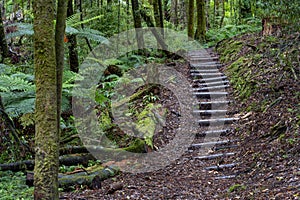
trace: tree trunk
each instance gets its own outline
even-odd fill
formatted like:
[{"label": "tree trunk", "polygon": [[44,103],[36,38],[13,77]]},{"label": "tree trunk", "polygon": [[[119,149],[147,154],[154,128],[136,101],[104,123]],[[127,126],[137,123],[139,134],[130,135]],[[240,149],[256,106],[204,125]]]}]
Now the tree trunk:
[{"label": "tree trunk", "polygon": [[153,3],[154,17],[156,25],[156,27],[162,27],[161,25],[160,18],[160,14],[158,4],[158,0],[153,0]]},{"label": "tree trunk", "polygon": [[174,27],[178,27],[178,22],[179,24],[178,17],[178,0],[172,0],[171,3],[171,23],[172,23],[176,26]]},{"label": "tree trunk", "polygon": [[139,5],[138,0],[132,0],[132,9],[134,21],[134,26],[136,29],[136,35],[137,39],[138,47],[140,50],[144,49],[144,43],[143,32],[141,30],[142,26],[141,17],[139,9]]},{"label": "tree trunk", "polygon": [[[70,35],[68,36],[69,46],[68,45],[69,53],[69,60],[70,70],[73,72],[78,73],[79,69],[78,53],[77,50],[77,40],[76,35]],[[68,0],[67,17],[69,17],[73,15],[74,14],[73,5],[73,0]]]},{"label": "tree trunk", "polygon": [[62,98],[62,81],[63,77],[64,59],[64,40],[66,24],[67,8],[67,1],[63,0],[58,0],[57,5],[58,3],[57,9],[55,33],[55,41],[56,61],[56,76],[57,96],[57,121],[58,121],[57,125],[57,129],[59,136],[60,134],[60,122]]},{"label": "tree trunk", "polygon": [[180,23],[178,24],[182,24],[182,30],[186,28],[187,24],[187,6],[186,8],[187,3],[185,3],[189,0],[184,0],[186,1],[180,1],[180,10],[179,8],[180,17],[179,15]]},{"label": "tree trunk", "polygon": [[203,41],[205,40],[206,28],[206,23],[205,6],[205,0],[198,0],[196,1],[197,11],[197,30],[195,35],[195,39],[200,40],[198,41]]},{"label": "tree trunk", "polygon": [[5,58],[9,57],[9,52],[7,42],[5,36],[5,32],[3,23],[2,19],[1,15],[2,17],[2,13],[0,8],[0,45],[2,57],[2,63],[4,59]]},{"label": "tree trunk", "polygon": [[168,47],[164,40],[162,36],[157,30],[154,25],[155,24],[151,21],[151,17],[147,15],[147,13],[143,10],[141,10],[140,13],[146,23],[148,27],[153,27],[150,29],[153,34],[155,37],[158,43],[162,48],[163,50],[167,50],[168,48]]},{"label": "tree trunk", "polygon": [[206,13],[206,25],[207,29],[210,29],[211,25],[210,24],[211,19],[209,18],[211,18],[210,9],[210,1],[206,0],[205,3],[206,1],[206,6],[205,4],[207,12]]},{"label": "tree trunk", "polygon": [[162,0],[157,0],[158,2],[159,16],[160,26],[159,26],[161,29],[161,33],[164,38],[164,29],[163,31],[164,25],[164,18],[163,9]]},{"label": "tree trunk", "polygon": [[55,0],[35,0],[33,3],[34,25],[34,60],[36,85],[35,120],[35,156],[34,199],[58,199],[58,185],[59,151],[59,136],[57,130],[58,125],[57,116],[57,107],[56,66],[55,43],[55,32],[54,28],[55,10]]},{"label": "tree trunk", "polygon": [[220,22],[220,24],[219,28],[222,28],[225,16],[225,0],[222,0],[222,14]]},{"label": "tree trunk", "polygon": [[192,39],[194,38],[194,0],[189,0],[188,5],[188,37]]}]

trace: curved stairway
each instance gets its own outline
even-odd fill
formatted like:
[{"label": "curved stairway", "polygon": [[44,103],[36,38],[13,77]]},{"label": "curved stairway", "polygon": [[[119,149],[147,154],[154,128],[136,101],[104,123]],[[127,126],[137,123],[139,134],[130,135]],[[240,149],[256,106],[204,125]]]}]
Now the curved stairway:
[{"label": "curved stairway", "polygon": [[218,62],[218,58],[210,54],[203,50],[189,52],[188,56],[190,64],[190,74],[192,78],[192,92],[197,98],[197,102],[194,103],[193,111],[197,118],[197,124],[199,124],[199,130],[193,143],[189,148],[189,150],[192,154],[194,159],[203,163],[204,169],[213,175],[215,179],[221,179],[236,178],[236,173],[231,170],[239,164],[234,161],[234,155],[236,155],[236,150],[238,146],[238,140],[230,139],[231,128],[231,124],[239,119],[231,116],[227,109],[229,104],[227,88],[229,87],[229,82],[224,74],[219,70],[222,65]]}]

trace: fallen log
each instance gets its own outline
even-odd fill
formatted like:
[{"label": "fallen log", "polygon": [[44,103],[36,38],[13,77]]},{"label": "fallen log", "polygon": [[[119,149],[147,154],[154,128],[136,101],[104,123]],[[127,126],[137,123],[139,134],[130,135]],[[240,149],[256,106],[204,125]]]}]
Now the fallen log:
[{"label": "fallen log", "polygon": [[60,155],[72,154],[85,153],[89,153],[89,151],[85,148],[87,147],[81,146],[66,146],[68,147],[64,147],[59,150]]},{"label": "fallen log", "polygon": [[[96,160],[92,155],[88,153],[89,154],[78,154],[70,155],[60,156],[59,161],[60,165],[70,166],[75,165],[82,164],[83,166],[87,166],[89,161],[92,160]],[[5,171],[10,170],[14,172],[19,171],[29,170],[33,170],[34,166],[34,160],[23,160],[25,161],[21,161],[13,163],[4,164],[0,164],[0,171]]]},{"label": "fallen log", "polygon": [[[101,188],[101,182],[106,179],[107,179],[116,175],[120,172],[119,168],[114,166],[110,166],[103,169],[104,168],[97,168],[90,172],[82,172],[70,175],[60,174],[58,176],[59,183],[59,187],[63,189],[65,191],[72,190],[77,186],[86,186],[92,189],[97,189]],[[32,172],[27,172],[26,179],[26,184],[29,186],[33,186],[34,177],[34,173]]]}]

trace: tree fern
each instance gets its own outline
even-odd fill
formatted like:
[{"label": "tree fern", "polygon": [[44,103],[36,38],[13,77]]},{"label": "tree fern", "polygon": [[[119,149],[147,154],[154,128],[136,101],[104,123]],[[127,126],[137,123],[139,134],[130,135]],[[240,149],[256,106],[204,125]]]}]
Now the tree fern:
[{"label": "tree fern", "polygon": [[28,36],[32,36],[34,33],[33,28],[33,24],[27,23],[15,23],[11,24],[5,27],[10,28],[15,27],[16,29],[16,31],[11,32],[7,34],[6,35],[6,39],[10,39],[16,37],[20,37],[24,35]]},{"label": "tree fern", "polygon": [[87,38],[96,42],[104,44],[109,44],[109,43],[108,39],[107,39],[99,34],[101,34],[99,31],[98,34],[95,34],[96,30],[89,29],[85,28],[86,29],[79,29],[77,33],[75,34],[80,37]]},{"label": "tree fern", "polygon": [[[66,34],[69,35],[77,35],[78,37],[82,37],[87,38],[94,41],[98,43],[101,43],[108,44],[108,40],[104,37],[102,36],[103,34],[97,30],[85,28],[86,29],[77,29],[71,26],[67,26],[66,29]],[[34,33],[32,24],[20,23],[15,23],[8,26],[14,26],[16,27],[16,31],[9,33],[6,35],[6,39],[9,39],[17,37],[26,36],[33,36]]]},{"label": "tree fern", "polygon": [[[11,117],[19,117],[25,114],[34,112],[35,100],[35,86],[33,82],[34,76],[30,74],[17,73],[10,75],[0,75],[0,95],[2,98],[5,110]],[[73,72],[69,71],[65,71],[63,79],[63,89],[62,108],[62,112],[70,108],[69,98],[71,95],[72,90],[74,86],[74,81],[80,76]]]},{"label": "tree fern", "polygon": [[17,73],[19,74],[14,74],[10,76],[8,75],[1,75],[0,78],[0,95],[2,98],[5,109],[8,114],[12,117],[16,117],[26,113],[32,113],[34,110],[35,92],[35,88],[34,84],[30,81],[28,80],[32,79],[32,75],[23,74],[21,73]]}]

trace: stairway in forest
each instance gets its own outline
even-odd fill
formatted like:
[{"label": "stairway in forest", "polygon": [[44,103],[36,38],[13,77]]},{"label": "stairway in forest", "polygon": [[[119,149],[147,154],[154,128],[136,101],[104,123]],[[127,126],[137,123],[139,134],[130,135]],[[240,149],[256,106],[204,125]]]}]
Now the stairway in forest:
[{"label": "stairway in forest", "polygon": [[227,88],[229,87],[229,82],[224,74],[219,70],[222,65],[218,62],[218,57],[215,56],[208,53],[204,50],[200,50],[189,52],[188,56],[190,64],[190,74],[192,78],[192,91],[197,100],[193,106],[195,117],[196,115],[197,124],[199,124],[199,130],[193,143],[189,148],[189,150],[193,156],[194,159],[202,162],[205,170],[214,175],[214,179],[227,179],[236,177],[236,175],[232,169],[239,164],[234,162],[234,158],[238,145],[238,141],[234,139],[228,139],[231,132],[231,124],[238,120],[238,118],[232,117],[228,111],[227,108],[229,104]]}]

